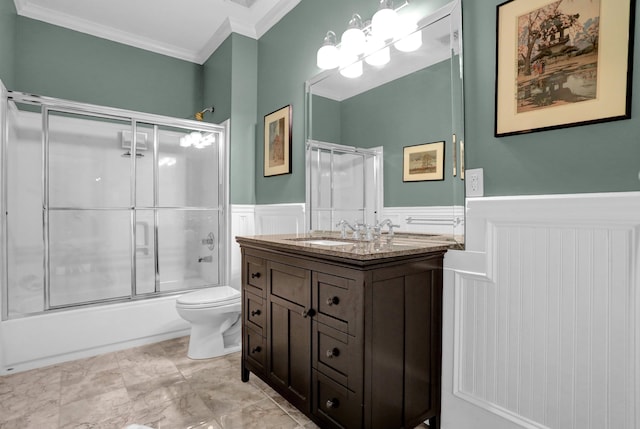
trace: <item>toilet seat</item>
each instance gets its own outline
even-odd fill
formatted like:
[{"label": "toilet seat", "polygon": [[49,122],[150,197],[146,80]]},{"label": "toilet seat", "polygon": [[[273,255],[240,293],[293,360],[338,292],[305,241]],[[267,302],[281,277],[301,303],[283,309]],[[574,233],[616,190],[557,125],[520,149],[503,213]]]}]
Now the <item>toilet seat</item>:
[{"label": "toilet seat", "polygon": [[240,302],[241,298],[240,292],[229,286],[219,286],[188,293],[180,296],[176,301],[176,305],[185,308],[212,308],[232,305]]}]

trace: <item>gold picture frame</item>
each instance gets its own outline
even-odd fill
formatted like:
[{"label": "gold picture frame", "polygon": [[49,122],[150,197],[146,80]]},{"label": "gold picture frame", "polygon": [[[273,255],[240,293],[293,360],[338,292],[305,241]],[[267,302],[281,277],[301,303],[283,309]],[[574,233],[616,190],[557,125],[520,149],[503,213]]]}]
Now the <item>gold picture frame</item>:
[{"label": "gold picture frame", "polygon": [[292,122],[292,109],[290,104],[264,116],[264,177],[282,175],[291,173],[291,158],[292,136],[291,130]]},{"label": "gold picture frame", "polygon": [[435,142],[417,145],[409,146],[403,148],[403,182],[424,181],[433,181],[444,180],[444,155],[445,141]]},{"label": "gold picture frame", "polygon": [[601,0],[510,0],[497,6],[497,42],[495,119],[495,136],[498,137],[630,118],[634,20],[635,12],[635,0],[606,1]]}]

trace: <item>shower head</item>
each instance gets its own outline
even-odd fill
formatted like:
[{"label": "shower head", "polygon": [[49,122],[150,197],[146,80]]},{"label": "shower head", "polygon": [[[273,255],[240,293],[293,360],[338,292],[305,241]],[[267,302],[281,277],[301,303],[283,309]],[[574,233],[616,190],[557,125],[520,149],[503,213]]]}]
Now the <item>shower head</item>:
[{"label": "shower head", "polygon": [[196,120],[201,121],[202,121],[204,117],[204,113],[209,112],[213,113],[215,109],[214,108],[213,106],[209,107],[208,107],[194,114]]}]

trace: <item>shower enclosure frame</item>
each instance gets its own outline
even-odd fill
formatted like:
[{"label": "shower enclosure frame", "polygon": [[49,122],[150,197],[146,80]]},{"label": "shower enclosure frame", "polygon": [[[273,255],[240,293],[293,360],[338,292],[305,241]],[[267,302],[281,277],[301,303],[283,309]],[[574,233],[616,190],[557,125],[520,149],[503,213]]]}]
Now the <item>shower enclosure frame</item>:
[{"label": "shower enclosure frame", "polygon": [[[216,243],[219,249],[218,279],[220,284],[228,284],[230,269],[230,253],[229,166],[229,139],[230,119],[222,125],[91,104],[7,90],[0,82],[1,99],[0,114],[0,166],[1,170],[0,183],[0,231],[2,235],[0,247],[0,266],[3,284],[1,290],[2,305],[0,311],[1,320],[9,320],[9,306],[8,197],[8,147],[9,141],[8,110],[10,101],[40,107],[42,139],[42,175],[41,190],[43,214],[42,218],[44,255],[43,262],[43,311],[30,313],[20,317],[24,317],[72,308],[83,308],[115,302],[128,302],[183,293],[189,289],[164,291],[159,291],[159,273],[158,224],[159,210],[194,211],[205,210],[218,212],[219,235]],[[130,296],[101,299],[79,303],[50,306],[49,219],[49,130],[48,123],[50,111],[58,113],[84,115],[88,117],[131,122],[131,145],[130,188],[130,206],[105,208],[95,207],[56,207],[56,210],[94,211],[99,210],[130,210],[130,237],[129,249],[131,268],[131,291]],[[162,207],[158,205],[159,198],[158,133],[159,127],[167,127],[191,131],[214,132],[223,137],[218,142],[218,207]],[[154,276],[155,290],[151,293],[136,294],[137,271],[136,266],[136,250],[137,242],[136,213],[138,209],[153,210],[154,224]],[[153,207],[137,206],[137,175],[136,171],[137,129],[139,124],[153,127]]]}]

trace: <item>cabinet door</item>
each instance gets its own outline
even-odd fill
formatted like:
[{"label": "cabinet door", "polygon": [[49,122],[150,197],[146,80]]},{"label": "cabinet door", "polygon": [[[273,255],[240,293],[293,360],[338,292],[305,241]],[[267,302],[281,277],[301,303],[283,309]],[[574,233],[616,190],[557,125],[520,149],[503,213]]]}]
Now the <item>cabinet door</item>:
[{"label": "cabinet door", "polygon": [[311,346],[311,318],[308,312],[304,307],[271,294],[269,304],[267,341],[268,345],[268,377],[282,395],[290,402],[304,412],[310,412]]}]

